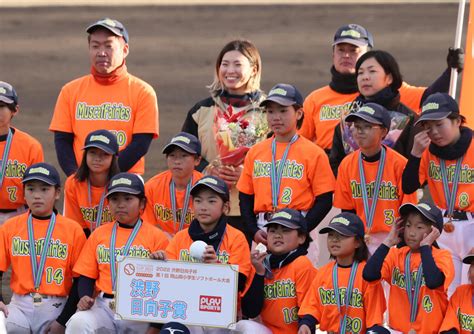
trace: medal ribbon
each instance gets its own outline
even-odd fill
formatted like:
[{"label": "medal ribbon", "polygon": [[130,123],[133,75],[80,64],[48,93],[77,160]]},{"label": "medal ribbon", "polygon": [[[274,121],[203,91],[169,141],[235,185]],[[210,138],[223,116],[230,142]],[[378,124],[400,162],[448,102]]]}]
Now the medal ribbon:
[{"label": "medal ribbon", "polygon": [[447,216],[452,217],[454,209],[459,180],[462,160],[463,160],[463,156],[457,160],[453,177],[452,182],[452,188],[450,192],[445,160],[440,159],[440,166],[443,188],[444,194],[447,207]]},{"label": "medal ribbon", "polygon": [[[102,220],[103,210],[105,199],[105,187],[104,189],[100,199],[99,205],[97,211],[97,215],[96,220],[94,226],[92,220],[90,223],[90,228],[91,232],[101,225]],[[87,182],[88,190],[88,201],[89,207],[93,208],[92,207],[92,200],[90,180],[88,178]]]},{"label": "medal ribbon", "polygon": [[173,180],[171,180],[169,187],[171,203],[173,218],[173,224],[175,233],[183,229],[188,209],[190,198],[190,191],[192,187],[192,177],[186,186],[184,203],[181,212],[181,216],[180,221],[179,228],[180,229],[176,230],[177,215],[176,192],[176,188],[175,184]]},{"label": "medal ribbon", "polygon": [[0,168],[0,188],[2,187],[5,176],[6,169],[8,161],[8,158],[10,150],[13,137],[13,133],[11,129],[9,127],[7,137],[2,157]]},{"label": "medal ribbon", "polygon": [[405,259],[405,280],[406,290],[410,306],[410,322],[413,323],[415,322],[419,306],[418,302],[422,279],[423,273],[422,262],[418,267],[416,279],[414,287],[412,287],[412,284],[410,267],[411,251],[409,251]]},{"label": "medal ribbon", "polygon": [[345,311],[341,312],[341,303],[339,290],[338,283],[338,265],[339,264],[335,263],[332,274],[333,278],[333,283],[335,298],[339,313],[344,315],[340,320],[340,325],[339,334],[345,334],[346,330],[347,310],[352,297],[353,287],[359,263],[358,261],[354,261],[351,268],[350,275],[345,294],[343,306]]},{"label": "medal ribbon", "polygon": [[[114,223],[111,236],[109,249],[110,259],[110,268],[111,274],[112,290],[115,291],[116,285],[116,278],[117,274],[116,261],[115,251],[116,239],[117,229],[118,223]],[[123,246],[123,251],[122,256],[127,256],[130,249],[131,245],[137,234],[142,224],[141,218],[138,220],[129,236],[127,241],[124,247]]]},{"label": "medal ribbon", "polygon": [[272,152],[272,161],[270,175],[272,195],[272,204],[274,211],[278,206],[278,199],[280,191],[280,187],[284,168],[291,145],[300,137],[296,133],[291,139],[286,148],[277,169],[276,162],[276,138],[273,139],[271,148]]},{"label": "medal ribbon", "polygon": [[380,158],[375,181],[375,186],[373,190],[373,195],[371,204],[369,204],[369,198],[367,189],[367,185],[365,175],[363,164],[362,154],[360,151],[358,161],[359,173],[361,185],[362,197],[367,227],[368,234],[371,229],[373,224],[373,220],[377,203],[385,163],[386,153],[386,149],[382,146]]},{"label": "medal ribbon", "polygon": [[31,212],[28,217],[27,222],[28,237],[30,253],[30,259],[33,277],[35,290],[38,291],[40,286],[43,274],[45,263],[47,256],[50,242],[55,225],[56,220],[56,216],[54,212],[53,212],[50,220],[44,241],[39,263],[38,264],[37,258],[32,220],[33,220]]}]

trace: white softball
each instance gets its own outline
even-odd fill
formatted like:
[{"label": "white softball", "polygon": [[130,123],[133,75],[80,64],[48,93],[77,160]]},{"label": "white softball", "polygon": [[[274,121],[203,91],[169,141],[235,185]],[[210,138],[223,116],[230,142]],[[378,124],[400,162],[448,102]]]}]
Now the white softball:
[{"label": "white softball", "polygon": [[199,261],[202,261],[203,255],[205,251],[205,248],[207,245],[204,241],[198,240],[192,243],[190,247],[190,255],[195,259]]}]

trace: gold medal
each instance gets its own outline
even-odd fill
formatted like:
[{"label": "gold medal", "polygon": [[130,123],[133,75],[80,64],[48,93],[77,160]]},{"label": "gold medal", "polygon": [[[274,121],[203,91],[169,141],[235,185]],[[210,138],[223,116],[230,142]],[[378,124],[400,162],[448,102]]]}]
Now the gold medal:
[{"label": "gold medal", "polygon": [[447,221],[449,222],[446,222],[443,226],[444,231],[448,233],[452,233],[455,229],[455,227],[451,220],[451,219]]},{"label": "gold medal", "polygon": [[368,234],[365,234],[364,239],[365,243],[368,244],[370,243],[370,238],[371,240],[370,234],[366,233]]},{"label": "gold medal", "polygon": [[34,306],[40,306],[42,303],[42,297],[40,293],[36,292],[32,294],[31,295],[33,299],[33,302]]}]

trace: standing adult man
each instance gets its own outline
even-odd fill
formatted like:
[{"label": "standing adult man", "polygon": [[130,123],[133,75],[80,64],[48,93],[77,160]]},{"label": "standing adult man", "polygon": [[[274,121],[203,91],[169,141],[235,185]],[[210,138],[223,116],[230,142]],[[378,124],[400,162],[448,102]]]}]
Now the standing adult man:
[{"label": "standing adult man", "polygon": [[97,129],[106,129],[116,134],[120,149],[118,161],[121,171],[144,174],[144,156],[147,152],[152,139],[158,138],[158,109],[156,93],[150,85],[138,78],[128,73],[125,60],[129,53],[129,35],[123,24],[116,20],[105,18],[94,23],[87,27],[89,52],[91,67],[91,73],[67,83],[62,89],[58,98],[49,130],[54,132],[55,144],[58,161],[65,174],[69,176],[75,172],[82,158],[82,148],[87,134]]},{"label": "standing adult man", "polygon": [[[357,83],[357,74],[354,69],[358,58],[374,47],[373,37],[367,29],[357,24],[350,24],[341,27],[336,31],[333,41],[333,65],[331,69],[332,78],[329,84],[310,93],[305,100],[303,108],[305,113],[303,124],[300,130],[300,134],[309,139],[314,141],[329,154],[332,144],[334,130],[341,118],[349,112],[353,102],[359,94]],[[435,82],[428,87],[414,87],[404,82],[399,90],[401,102],[414,111],[419,112],[422,101],[433,92],[445,92],[449,89],[450,71],[452,67],[462,71],[463,61],[463,49],[450,49],[447,60],[448,67]]]}]

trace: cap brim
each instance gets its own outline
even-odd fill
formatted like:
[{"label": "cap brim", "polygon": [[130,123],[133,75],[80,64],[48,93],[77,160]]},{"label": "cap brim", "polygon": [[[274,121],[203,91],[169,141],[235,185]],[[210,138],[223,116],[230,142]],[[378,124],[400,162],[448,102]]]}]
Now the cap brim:
[{"label": "cap brim", "polygon": [[346,43],[358,46],[366,46],[370,43],[367,42],[369,41],[357,40],[350,38],[340,38],[333,42],[333,46],[338,45],[336,44]]},{"label": "cap brim", "polygon": [[288,228],[297,230],[303,228],[299,225],[288,221],[280,220],[278,218],[274,220],[272,220],[272,219],[263,225],[265,227],[272,224],[275,224],[287,227]]},{"label": "cap brim", "polygon": [[462,262],[465,264],[471,265],[473,263],[474,259],[474,254],[470,254],[468,255],[462,259]]},{"label": "cap brim", "polygon": [[170,143],[166,145],[162,151],[163,154],[167,154],[172,150],[170,149],[174,146],[178,147],[187,152],[191,154],[199,154],[194,150],[183,144],[177,143]]},{"label": "cap brim", "polygon": [[439,120],[445,119],[446,118],[454,112],[450,111],[448,113],[444,112],[435,112],[423,115],[423,113],[419,118],[414,124],[415,126],[424,121]]},{"label": "cap brim", "polygon": [[417,206],[411,203],[406,203],[401,206],[400,205],[399,211],[400,215],[405,216],[409,214],[411,212],[415,211],[421,214],[430,221],[434,224],[438,223],[435,221],[433,216],[429,216],[426,212]]},{"label": "cap brim", "polygon": [[291,99],[287,99],[282,97],[276,96],[272,96],[274,97],[269,97],[260,103],[260,106],[265,106],[269,103],[267,102],[274,102],[284,106],[290,106],[296,104],[296,102],[295,101]]},{"label": "cap brim", "polygon": [[339,234],[350,237],[350,236],[354,236],[358,235],[354,233],[344,229],[342,227],[338,226],[327,226],[319,231],[319,234],[326,234],[332,231],[338,232]]},{"label": "cap brim", "polygon": [[374,118],[367,114],[359,113],[352,113],[345,117],[345,121],[348,122],[353,122],[358,119],[361,119],[366,121],[372,124],[383,125],[384,125],[382,122]]},{"label": "cap brim", "polygon": [[114,151],[109,147],[105,145],[103,145],[96,143],[92,143],[83,147],[83,150],[94,147],[94,148],[98,148],[109,154],[111,154],[113,155],[117,153]]},{"label": "cap brim", "polygon": [[191,196],[194,196],[197,191],[202,188],[208,188],[223,196],[227,199],[229,198],[229,194],[226,193],[216,186],[202,183],[194,185],[190,192]]},{"label": "cap brim", "polygon": [[34,175],[26,177],[22,180],[22,183],[26,183],[26,182],[34,180],[41,181],[50,185],[54,185],[52,186],[59,185],[56,182],[46,177],[43,177],[39,175]]},{"label": "cap brim", "polygon": [[11,104],[15,102],[14,100],[2,95],[1,97],[0,95],[0,101],[5,103],[7,104]]},{"label": "cap brim", "polygon": [[137,190],[124,187],[117,187],[107,192],[106,197],[110,196],[111,194],[118,193],[125,193],[135,195],[142,193],[142,191],[139,191]]}]

